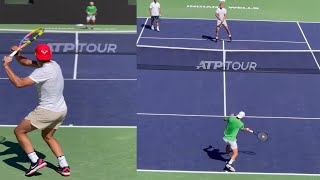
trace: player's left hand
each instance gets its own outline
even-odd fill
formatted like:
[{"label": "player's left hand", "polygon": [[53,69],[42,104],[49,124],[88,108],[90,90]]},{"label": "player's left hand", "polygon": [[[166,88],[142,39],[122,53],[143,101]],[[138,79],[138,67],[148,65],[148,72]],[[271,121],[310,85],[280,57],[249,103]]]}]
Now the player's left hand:
[{"label": "player's left hand", "polygon": [[9,65],[11,63],[12,59],[10,56],[4,56],[3,60],[4,64],[2,65]]}]

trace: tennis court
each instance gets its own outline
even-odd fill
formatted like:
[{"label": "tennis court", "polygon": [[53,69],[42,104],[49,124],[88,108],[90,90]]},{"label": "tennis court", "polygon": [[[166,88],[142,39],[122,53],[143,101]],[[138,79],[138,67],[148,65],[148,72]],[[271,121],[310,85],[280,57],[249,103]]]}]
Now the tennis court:
[{"label": "tennis court", "polygon": [[[34,59],[34,48],[39,43],[48,43],[53,52],[53,59],[60,64],[65,80],[65,89],[64,94],[68,107],[68,115],[61,129],[57,132],[57,136],[61,142],[72,171],[70,179],[82,179],[86,177],[94,179],[99,179],[106,176],[110,179],[127,179],[135,175],[135,166],[136,112],[135,108],[136,88],[136,48],[134,44],[136,37],[135,33],[111,32],[73,32],[47,31],[37,41],[29,45],[22,51],[25,56]],[[0,71],[1,91],[1,115],[0,119],[1,133],[8,140],[0,145],[0,160],[4,162],[0,166],[3,172],[2,177],[7,178],[19,179],[24,178],[24,172],[29,166],[28,158],[18,145],[13,132],[13,127],[37,105],[37,95],[35,87],[20,89],[15,88],[7,78],[4,71]],[[30,135],[31,139],[40,155],[46,156],[45,160],[49,162],[49,168],[42,169],[34,178],[56,179],[63,178],[52,169],[56,166],[57,160],[42,139],[38,130]],[[17,44],[26,32],[21,31],[0,32],[0,36],[3,41],[0,51],[1,56],[7,55],[11,45]],[[33,69],[24,67],[13,61],[11,66],[15,73],[21,77],[27,76]]]},{"label": "tennis court", "polygon": [[[231,44],[225,40],[227,36],[223,29],[220,34],[220,39],[225,39],[216,43],[210,40],[215,36],[213,29],[216,22],[207,15],[213,8],[201,9],[204,13],[200,13],[199,6],[210,6],[209,2],[201,1],[196,10],[191,8],[190,4],[198,4],[194,1],[187,1],[179,5],[162,0],[162,7],[173,7],[166,12],[172,16],[162,17],[160,24],[160,32],[150,30],[150,19],[142,17],[138,19],[137,59],[138,63],[138,101],[137,164],[139,177],[149,177],[185,179],[233,178],[266,179],[317,178],[320,167],[317,150],[311,150],[319,147],[317,131],[320,125],[319,121],[320,117],[317,107],[318,91],[320,87],[315,82],[319,81],[319,38],[317,34],[320,24],[315,22],[306,22],[301,17],[294,20],[276,19],[265,13],[272,2],[256,4],[252,1],[241,2],[227,1],[227,5],[234,6],[241,4],[246,7],[255,5],[259,6],[261,11],[250,12],[252,19],[235,19],[232,13],[241,13],[236,10],[229,11],[234,20],[227,20],[233,36]],[[225,125],[222,117],[232,113],[236,113],[241,110],[246,111],[248,116],[244,122],[246,126],[259,131],[265,131],[269,133],[270,140],[263,144],[250,134],[240,133],[239,138],[240,153],[235,165],[238,173],[229,175],[223,171],[225,160],[230,158],[223,153],[225,146],[222,138]],[[238,62],[253,62],[257,65],[255,71],[243,71],[222,69],[196,69],[203,61]],[[188,12],[188,17],[181,17],[183,12]],[[241,18],[247,15],[243,9]],[[196,18],[189,17],[192,13]],[[146,15],[140,11],[140,16]]]}]

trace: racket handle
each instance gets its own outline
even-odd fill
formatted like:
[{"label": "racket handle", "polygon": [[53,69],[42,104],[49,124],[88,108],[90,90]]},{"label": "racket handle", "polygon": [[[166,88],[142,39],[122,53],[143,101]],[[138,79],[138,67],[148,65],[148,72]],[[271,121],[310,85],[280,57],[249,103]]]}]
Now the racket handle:
[{"label": "racket handle", "polygon": [[249,132],[253,133],[253,130],[249,130]]},{"label": "racket handle", "polygon": [[8,56],[12,58],[14,56],[15,56],[18,51],[18,50],[14,51]]}]

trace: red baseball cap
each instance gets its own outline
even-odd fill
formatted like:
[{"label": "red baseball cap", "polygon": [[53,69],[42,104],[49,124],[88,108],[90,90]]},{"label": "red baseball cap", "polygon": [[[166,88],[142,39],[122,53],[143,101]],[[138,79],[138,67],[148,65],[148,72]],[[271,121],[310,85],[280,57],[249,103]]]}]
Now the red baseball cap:
[{"label": "red baseball cap", "polygon": [[38,46],[37,44],[35,51],[35,55],[38,60],[43,60],[43,61],[47,60],[51,60],[52,56],[52,53],[49,46],[45,44],[39,44]]}]

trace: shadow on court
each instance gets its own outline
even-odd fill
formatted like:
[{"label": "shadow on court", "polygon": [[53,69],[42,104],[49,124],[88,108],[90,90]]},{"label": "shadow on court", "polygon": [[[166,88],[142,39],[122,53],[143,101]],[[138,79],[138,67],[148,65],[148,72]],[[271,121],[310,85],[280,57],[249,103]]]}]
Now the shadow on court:
[{"label": "shadow on court", "polygon": [[205,151],[210,158],[216,160],[225,162],[229,160],[225,158],[221,155],[226,155],[226,153],[224,152],[220,152],[220,150],[218,149],[216,149],[211,146],[208,147],[203,149],[203,151]]},{"label": "shadow on court", "polygon": [[212,41],[216,40],[216,38],[210,36],[204,35],[200,36],[203,38],[201,39],[204,39]]},{"label": "shadow on court", "polygon": [[[7,164],[7,165],[22,171],[24,172],[29,169],[18,163],[30,163],[30,161],[27,155],[23,150],[18,143],[13,142],[9,141],[6,141],[0,144],[0,145],[8,147],[8,149],[2,152],[0,152],[0,156],[10,155],[12,154],[17,156],[6,159],[3,160],[3,162]],[[46,161],[47,163],[47,167],[55,171],[55,165],[54,165],[51,163]],[[44,159],[46,157],[43,153],[36,151],[36,152],[39,157]],[[42,174],[38,172],[37,172],[32,176],[38,176]]]},{"label": "shadow on court", "polygon": [[150,25],[146,25],[142,24],[141,27],[145,27],[146,29],[150,29],[151,31],[151,26]]},{"label": "shadow on court", "polygon": [[[207,154],[209,158],[216,160],[225,162],[229,160],[229,158],[227,159],[222,156],[225,155],[229,157],[231,157],[232,153],[231,151],[229,155],[224,152],[222,152],[218,149],[215,148],[210,145],[209,147],[203,149]],[[249,155],[256,155],[256,153],[251,151],[239,151],[238,153]]]}]

